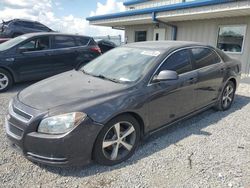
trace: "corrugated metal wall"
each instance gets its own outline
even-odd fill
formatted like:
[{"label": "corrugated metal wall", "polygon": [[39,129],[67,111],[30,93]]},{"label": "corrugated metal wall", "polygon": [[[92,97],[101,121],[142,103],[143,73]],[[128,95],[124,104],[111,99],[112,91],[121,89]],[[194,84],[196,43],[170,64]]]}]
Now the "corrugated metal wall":
[{"label": "corrugated metal wall", "polygon": [[[247,29],[245,38],[244,42],[244,46],[243,53],[239,54],[231,53],[227,53],[232,57],[241,60],[242,62],[243,73],[249,74],[250,64],[250,16],[244,17],[237,17],[229,18],[211,19],[191,21],[187,21],[171,23],[178,26],[178,31],[177,40],[191,41],[195,41],[200,42],[214,46],[216,46],[217,42],[217,38],[220,25],[247,25]],[[126,26],[125,31],[125,37],[127,37],[127,43],[134,42],[134,37],[135,31],[143,30],[147,30],[147,41],[153,40],[154,27],[152,23],[148,25],[144,25]],[[166,40],[171,40],[171,28],[166,27]]]},{"label": "corrugated metal wall", "polygon": [[250,17],[236,17],[234,18],[210,19],[209,20],[189,21],[173,23],[178,26],[178,33],[177,38],[178,40],[193,41],[201,42],[207,44],[214,46],[216,46],[217,42],[217,37],[220,24],[221,25],[247,25],[247,30],[245,38],[244,45],[243,54],[229,53],[227,54],[242,61],[243,65],[243,69],[244,73],[249,73],[250,57]]}]

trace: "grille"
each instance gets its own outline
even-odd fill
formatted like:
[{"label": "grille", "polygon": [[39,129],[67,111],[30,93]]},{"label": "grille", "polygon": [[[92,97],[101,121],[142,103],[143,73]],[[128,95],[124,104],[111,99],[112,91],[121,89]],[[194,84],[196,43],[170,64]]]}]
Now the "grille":
[{"label": "grille", "polygon": [[17,127],[11,123],[9,122],[8,121],[9,127],[9,131],[11,132],[20,138],[21,138],[23,134],[23,130],[18,127]]},{"label": "grille", "polygon": [[5,125],[7,134],[12,137],[18,140],[20,140],[22,138],[24,130],[16,126],[7,120],[7,118],[5,118]]},{"label": "grille", "polygon": [[19,109],[13,105],[11,105],[9,109],[9,112],[11,116],[18,120],[22,122],[27,123],[32,119],[32,115],[29,114]]},{"label": "grille", "polygon": [[26,120],[30,120],[32,117],[32,116],[20,110],[14,106],[13,107],[13,111],[18,115],[26,119]]}]

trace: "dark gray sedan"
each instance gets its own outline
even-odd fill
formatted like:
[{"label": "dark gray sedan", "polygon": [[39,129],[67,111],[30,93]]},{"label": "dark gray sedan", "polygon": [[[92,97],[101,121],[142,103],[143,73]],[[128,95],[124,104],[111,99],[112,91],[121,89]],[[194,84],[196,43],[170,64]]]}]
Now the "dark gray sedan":
[{"label": "dark gray sedan", "polygon": [[241,69],[241,63],[230,58],[221,51],[212,47],[203,45],[198,43],[166,41],[164,42],[146,42],[130,44],[112,50],[92,61],[77,71],[73,70],[44,80],[35,84],[20,92],[9,104],[9,112],[6,118],[6,131],[9,138],[23,153],[29,159],[36,162],[59,166],[82,165],[86,164],[93,160],[104,165],[114,165],[128,159],[134,152],[141,139],[162,128],[173,124],[207,109],[213,106],[219,110],[225,110],[229,109],[234,99],[235,91],[238,85]]}]

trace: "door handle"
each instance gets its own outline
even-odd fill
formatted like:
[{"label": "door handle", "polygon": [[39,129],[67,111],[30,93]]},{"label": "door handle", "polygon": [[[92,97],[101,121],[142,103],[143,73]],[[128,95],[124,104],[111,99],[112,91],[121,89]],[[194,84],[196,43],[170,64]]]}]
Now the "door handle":
[{"label": "door handle", "polygon": [[8,62],[14,62],[15,60],[15,58],[6,58],[5,60]]},{"label": "door handle", "polygon": [[46,53],[43,55],[48,56],[52,56],[52,54],[50,53]]},{"label": "door handle", "polygon": [[190,84],[192,84],[196,83],[198,79],[195,77],[191,77],[193,78],[189,78],[186,82]]},{"label": "door handle", "polygon": [[225,70],[225,68],[221,68],[220,71],[222,74]]}]

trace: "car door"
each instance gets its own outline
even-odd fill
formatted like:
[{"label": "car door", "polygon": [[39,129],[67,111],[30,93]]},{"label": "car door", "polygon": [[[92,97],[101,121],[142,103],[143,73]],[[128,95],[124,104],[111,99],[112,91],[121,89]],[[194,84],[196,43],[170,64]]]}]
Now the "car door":
[{"label": "car door", "polygon": [[52,63],[53,63],[50,58],[48,54],[50,50],[50,37],[48,36],[38,36],[40,37],[35,37],[26,41],[18,46],[16,52],[14,59],[15,70],[16,70],[18,76],[21,81],[33,80],[42,79],[50,76],[54,74]]},{"label": "car door", "polygon": [[166,59],[164,63],[160,67],[157,71],[154,76],[159,74],[160,71],[167,70],[172,70],[177,72],[179,76],[178,80],[163,81],[149,84],[148,88],[149,92],[149,109],[150,121],[154,129],[156,129],[181,117],[184,116],[194,110],[194,105],[196,98],[196,83],[198,74],[193,68],[190,57],[190,52],[187,48],[176,52]]},{"label": "car door", "polygon": [[225,66],[223,61],[222,60],[214,50],[210,48],[201,47],[197,47],[191,49],[195,67],[198,73],[197,94],[197,98],[196,102],[197,108],[201,108],[217,100],[220,89],[222,85],[223,79],[225,72]]},{"label": "car door", "polygon": [[59,73],[71,70],[75,67],[75,63],[77,59],[78,55],[78,48],[76,45],[74,37],[65,35],[55,35],[53,38],[52,43],[52,47],[53,51],[50,52],[50,56],[53,61],[53,66],[55,73]]}]

